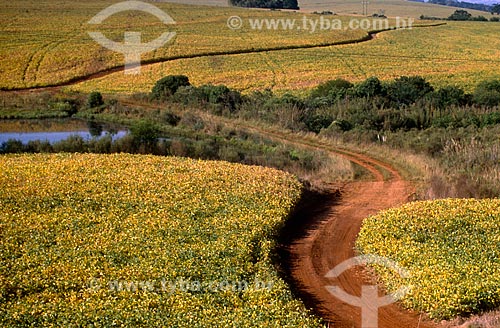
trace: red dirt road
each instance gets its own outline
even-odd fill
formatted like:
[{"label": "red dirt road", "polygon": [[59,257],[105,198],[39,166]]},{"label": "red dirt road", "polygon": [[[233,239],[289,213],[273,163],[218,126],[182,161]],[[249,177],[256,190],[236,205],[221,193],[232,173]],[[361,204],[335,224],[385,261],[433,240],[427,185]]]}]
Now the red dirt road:
[{"label": "red dirt road", "polygon": [[[322,211],[322,218],[315,218],[316,224],[309,227],[306,234],[294,240],[288,248],[288,255],[291,268],[292,283],[308,306],[312,306],[316,313],[320,314],[333,327],[361,327],[361,312],[360,308],[344,303],[332,295],[324,286],[338,286],[349,294],[361,296],[361,285],[374,285],[370,276],[360,267],[348,270],[335,279],[326,279],[325,275],[343,261],[356,256],[354,249],[354,243],[361,226],[363,219],[383,209],[400,205],[409,201],[413,192],[411,185],[403,179],[397,170],[386,164],[363,155],[341,150],[340,155],[362,166],[373,174],[375,180],[349,183],[341,189],[341,195],[339,199],[329,201],[325,204],[326,210]],[[378,326],[382,328],[408,327],[433,327],[438,326],[418,314],[405,310],[397,304],[393,304],[380,308]],[[387,179],[387,172],[391,174]]]}]

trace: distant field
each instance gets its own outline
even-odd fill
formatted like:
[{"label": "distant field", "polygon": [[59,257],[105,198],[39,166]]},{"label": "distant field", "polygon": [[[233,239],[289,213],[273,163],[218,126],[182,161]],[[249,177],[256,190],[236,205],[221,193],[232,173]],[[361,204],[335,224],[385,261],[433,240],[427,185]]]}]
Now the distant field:
[{"label": "distant field", "polygon": [[[352,45],[234,55],[223,55],[229,52],[248,52],[283,47],[312,46],[359,39],[367,36],[366,30],[345,28],[353,16],[323,16],[327,20],[341,20],[343,29],[309,31],[300,28],[304,14],[287,11],[252,10],[239,8],[199,6],[154,2],[178,22],[166,29],[177,33],[176,37],[166,46],[142,56],[142,61],[173,59],[184,56],[206,56],[202,58],[180,59],[146,67],[140,76],[125,76],[120,72],[71,87],[74,90],[88,91],[96,89],[106,92],[125,92],[148,91],[157,79],[172,73],[189,75],[195,84],[211,83],[224,84],[245,91],[266,88],[281,91],[308,88],[328,79],[340,77],[355,81],[375,75],[387,80],[401,75],[422,74],[437,83],[457,83],[471,89],[481,78],[498,77],[497,71],[490,68],[498,64],[500,23],[450,23],[446,26],[385,33],[370,42]],[[0,0],[2,7],[0,32],[0,88],[6,89],[53,85],[122,65],[125,57],[102,47],[86,34],[98,28],[86,24],[92,17],[115,1],[103,1],[69,2],[61,0],[47,0],[43,1],[23,0],[12,2]],[[136,12],[125,12],[108,19],[98,29],[111,39],[121,42],[125,30],[142,32],[143,42],[151,41],[166,31],[165,27],[153,16]],[[293,29],[254,30],[249,27],[249,19],[269,19],[293,19],[300,25]],[[393,0],[389,4],[400,7],[399,15],[421,12],[417,8],[426,4]],[[232,15],[243,18],[243,28],[236,30],[228,29],[227,22]],[[441,15],[438,5],[432,7],[429,15]],[[320,16],[310,14],[306,19],[320,19]],[[444,7],[446,17],[454,8]],[[347,4],[357,7],[357,1],[349,0]]]},{"label": "distant field", "polygon": [[[404,17],[412,17],[417,18],[423,15],[439,17],[449,17],[457,8],[418,2],[399,0],[376,0],[374,1],[369,1],[368,10],[369,15],[382,11],[388,16],[393,17],[397,16]],[[299,4],[302,10],[309,11],[317,11],[330,10],[340,14],[362,14],[362,7],[361,0],[299,0]],[[475,16],[482,15],[486,17],[490,17],[490,13],[474,10],[466,10]]]},{"label": "distant field", "polygon": [[124,65],[123,55],[107,50],[93,40],[86,32],[91,31],[100,31],[112,40],[122,42],[125,31],[133,31],[142,32],[142,41],[147,42],[155,39],[167,30],[177,32],[177,36],[168,45],[157,50],[143,55],[142,60],[162,59],[208,53],[258,49],[281,46],[321,44],[362,37],[366,33],[359,31],[324,31],[316,33],[302,33],[296,30],[282,31],[278,33],[264,33],[247,28],[236,30],[229,29],[227,25],[228,18],[236,15],[245,20],[252,17],[264,18],[283,18],[302,19],[303,15],[286,12],[259,11],[236,8],[193,6],[163,3],[154,3],[166,12],[178,23],[166,28],[155,16],[134,11],[130,11],[114,15],[98,26],[86,24],[92,17],[116,1],[103,0],[79,1],[48,0],[42,1],[24,0],[14,1],[0,0],[1,11],[0,16],[0,88],[20,88],[49,85],[66,81],[76,77],[85,76],[112,67]]},{"label": "distant field", "polygon": [[[382,10],[389,16],[412,17],[417,18],[422,15],[441,17],[447,17],[453,13],[457,8],[447,6],[443,6],[425,3],[400,0],[378,0],[370,1],[368,8],[368,14],[378,13]],[[309,12],[330,10],[338,14],[362,14],[362,5],[360,0],[299,0],[299,4],[301,11],[305,11]],[[198,5],[223,6],[228,6],[228,0],[160,0],[163,2]],[[474,10],[467,10],[474,15],[482,15],[487,17],[492,16],[488,13]]]},{"label": "distant field", "polygon": [[472,22],[450,22],[444,26],[419,28],[382,33],[371,41],[358,44],[308,49],[269,52],[254,54],[223,56],[182,60],[158,64],[143,68],[144,74],[133,77],[127,77],[121,72],[71,87],[72,90],[89,91],[96,89],[106,92],[124,92],[149,91],[157,79],[169,74],[184,74],[189,76],[194,84],[198,85],[207,83],[224,84],[243,91],[270,88],[276,91],[295,90],[299,92],[305,88],[310,88],[329,79],[342,78],[352,81],[360,81],[374,75],[387,80],[403,75],[423,75],[436,85],[455,84],[470,90],[481,80],[489,78],[500,78],[500,72],[494,68],[500,63],[500,41],[497,37],[500,33],[500,24]]}]

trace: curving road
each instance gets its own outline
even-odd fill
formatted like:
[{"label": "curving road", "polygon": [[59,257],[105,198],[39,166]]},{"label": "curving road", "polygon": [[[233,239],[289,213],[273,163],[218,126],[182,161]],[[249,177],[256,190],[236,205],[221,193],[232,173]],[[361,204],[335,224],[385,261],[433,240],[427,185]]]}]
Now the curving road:
[{"label": "curving road", "polygon": [[[371,180],[350,182],[342,186],[339,193],[336,187],[332,189],[329,196],[313,196],[311,202],[293,218],[281,242],[285,242],[285,250],[281,251],[285,262],[283,266],[288,276],[287,280],[304,303],[333,327],[345,328],[349,327],[361,327],[361,312],[360,308],[344,303],[332,295],[325,286],[338,286],[349,294],[360,296],[362,285],[374,285],[374,277],[361,267],[348,270],[335,279],[326,279],[325,275],[342,262],[356,256],[354,245],[363,220],[381,210],[401,205],[411,200],[415,190],[411,183],[405,180],[397,169],[387,163],[358,152],[333,146],[329,143],[318,138],[273,131],[265,128],[249,126],[246,122],[235,123],[222,117],[221,122],[252,132],[257,132],[272,139],[302,147],[312,148],[326,151],[334,155],[340,156],[362,167],[372,174]],[[378,328],[428,328],[440,326],[423,315],[407,310],[396,303],[380,308],[379,313]]]},{"label": "curving road", "polygon": [[[374,177],[373,181],[364,181],[350,183],[343,187],[341,197],[327,205],[327,210],[323,212],[320,223],[310,228],[306,235],[295,240],[291,243],[288,249],[291,265],[290,271],[293,282],[299,293],[314,310],[335,327],[361,327],[361,313],[360,308],[346,304],[335,297],[326,290],[325,286],[338,286],[349,294],[361,296],[361,285],[374,285],[370,278],[361,268],[350,269],[336,279],[328,279],[324,276],[337,265],[346,260],[355,256],[354,247],[355,240],[360,229],[363,219],[383,209],[397,206],[409,201],[413,192],[411,185],[403,179],[397,170],[387,164],[361,154],[341,152],[339,155],[359,164],[372,173]],[[378,325],[382,328],[407,327],[433,327],[434,323],[424,319],[418,314],[402,309],[398,304],[393,304],[380,308]],[[390,178],[384,179],[384,171],[389,172]]]},{"label": "curving road", "polygon": [[[414,193],[412,185],[393,167],[389,164],[357,152],[336,147],[315,137],[304,136],[253,126],[249,122],[236,121],[204,113],[200,115],[227,125],[251,132],[257,132],[269,138],[303,147],[327,151],[334,155],[341,156],[371,172],[372,180],[350,182],[341,187],[340,192],[333,192],[330,197],[324,198],[310,204],[308,211],[302,212],[303,217],[299,219],[299,224],[293,228],[298,229],[299,233],[291,233],[292,239],[288,240],[285,252],[289,268],[287,273],[291,284],[307,305],[334,327],[361,327],[361,312],[359,308],[345,303],[333,296],[325,287],[330,286],[338,286],[347,293],[359,296],[363,285],[373,285],[373,276],[359,267],[347,271],[335,279],[326,279],[325,275],[343,261],[355,256],[354,244],[363,220],[367,217],[384,209],[397,206],[409,201]],[[396,303],[380,308],[378,327],[385,328],[436,327],[438,325],[416,313],[405,310]],[[134,103],[134,105],[146,109],[156,109],[156,105],[141,105]]]}]

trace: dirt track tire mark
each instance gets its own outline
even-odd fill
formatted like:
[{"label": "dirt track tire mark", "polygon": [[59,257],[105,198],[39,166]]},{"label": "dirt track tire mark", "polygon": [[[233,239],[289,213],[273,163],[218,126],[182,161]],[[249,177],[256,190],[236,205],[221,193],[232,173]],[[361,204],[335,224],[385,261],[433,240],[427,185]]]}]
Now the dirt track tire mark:
[{"label": "dirt track tire mark", "polygon": [[[381,210],[401,205],[409,201],[414,193],[414,188],[409,181],[405,181],[401,173],[390,164],[358,152],[333,146],[326,141],[293,137],[288,134],[257,127],[247,127],[248,132],[256,132],[273,139],[303,147],[327,151],[331,154],[339,156],[359,165],[372,174],[372,180],[350,182],[341,187],[340,198],[334,189],[330,191],[333,196],[319,204],[324,209],[317,213],[306,213],[302,219],[305,230],[289,242],[285,251],[289,269],[288,273],[293,288],[302,299],[306,305],[310,307],[326,321],[336,327],[344,328],[351,327],[361,327],[361,309],[345,303],[336,298],[327,290],[325,286],[338,286],[350,295],[361,296],[362,285],[374,285],[373,276],[364,269],[359,267],[347,271],[335,279],[328,279],[324,276],[339,264],[346,260],[356,256],[354,248],[356,239],[364,219]],[[379,308],[378,328],[424,328],[437,327],[438,325],[419,313],[406,310],[397,303]],[[234,125],[245,130],[244,123]]]},{"label": "dirt track tire mark", "polygon": [[[288,276],[293,288],[303,300],[305,304],[309,306],[326,321],[339,328],[361,327],[361,309],[341,301],[328,292],[325,286],[338,286],[349,294],[360,296],[362,285],[373,285],[373,277],[359,267],[347,271],[335,279],[328,279],[324,276],[340,263],[355,256],[354,244],[364,219],[384,209],[397,206],[407,202],[414,192],[413,186],[405,180],[397,169],[385,162],[355,151],[336,147],[325,141],[294,135],[254,126],[244,122],[238,122],[204,113],[204,119],[211,119],[220,123],[250,132],[257,132],[269,138],[303,147],[327,151],[331,154],[343,157],[348,160],[361,166],[372,174],[372,181],[358,181],[347,183],[341,188],[340,198],[337,191],[332,189],[331,197],[319,204],[323,210],[317,211],[313,208],[311,212],[305,214],[301,221],[305,229],[290,241],[285,248],[286,256],[289,260]],[[380,308],[378,326],[382,328],[429,328],[439,326],[418,313],[406,310],[396,303]],[[131,101],[131,104],[149,110],[159,109],[156,105],[139,105]],[[384,169],[390,175],[384,174]]]},{"label": "dirt track tire mark", "polygon": [[[374,285],[372,277],[359,267],[347,271],[335,279],[328,279],[324,276],[332,269],[344,261],[356,256],[354,248],[356,239],[364,219],[384,209],[400,205],[408,201],[414,191],[412,185],[404,180],[399,172],[388,164],[354,152],[342,150],[338,152],[331,150],[337,154],[362,166],[374,176],[374,181],[362,181],[349,183],[343,187],[340,199],[332,199],[329,204],[321,219],[313,218],[303,218],[307,220],[315,220],[321,223],[310,228],[305,235],[291,242],[288,247],[288,255],[291,266],[290,273],[293,285],[307,304],[313,307],[314,311],[335,327],[361,327],[361,312],[360,308],[342,302],[327,291],[325,286],[338,286],[347,293],[357,296],[361,296],[361,289],[363,285]],[[433,327],[437,325],[427,319],[423,319],[420,314],[403,309],[399,304],[392,304],[385,307],[380,308],[378,326],[384,328]],[[390,172],[390,177],[385,180],[381,168]]]},{"label": "dirt track tire mark", "polygon": [[27,81],[28,77],[28,71],[29,73],[31,67],[35,66],[34,73],[35,77],[39,64],[39,60],[34,61],[36,57],[41,56],[43,56],[39,54],[43,54],[50,45],[52,43],[45,43],[31,54],[31,55],[28,59],[22,74],[22,82],[26,84],[31,81]]}]

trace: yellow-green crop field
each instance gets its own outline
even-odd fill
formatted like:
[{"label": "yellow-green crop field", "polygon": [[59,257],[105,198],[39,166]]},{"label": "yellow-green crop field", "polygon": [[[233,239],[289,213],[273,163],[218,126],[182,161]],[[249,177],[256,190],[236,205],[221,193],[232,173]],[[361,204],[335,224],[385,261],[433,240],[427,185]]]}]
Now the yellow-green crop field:
[{"label": "yellow-green crop field", "polygon": [[[53,0],[20,0],[14,1],[0,0],[0,56],[0,88],[23,88],[55,84],[91,74],[124,64],[124,56],[106,49],[93,40],[87,33],[94,31],[100,31],[110,39],[122,43],[125,31],[142,32],[141,38],[144,43],[154,40],[164,32],[176,32],[176,37],[163,47],[142,56],[143,61],[175,58],[181,56],[186,56],[288,46],[313,45],[356,39],[367,35],[364,31],[347,30],[333,31],[329,30],[312,33],[290,30],[273,33],[266,31],[253,30],[248,27],[237,30],[231,30],[226,23],[231,16],[239,16],[245,21],[249,18],[288,18],[300,21],[304,16],[299,13],[261,11],[232,8],[182,5],[165,3],[153,3],[177,21],[175,25],[165,25],[154,16],[136,11],[128,11],[112,15],[100,25],[87,24],[100,11],[117,2],[110,0],[73,1]],[[218,62],[216,57],[212,62],[212,66],[217,67]]]},{"label": "yellow-green crop field", "polygon": [[[93,40],[87,33],[93,31],[101,32],[112,40],[122,43],[125,31],[141,32],[142,43],[157,39],[165,31],[176,32],[175,39],[155,51],[143,54],[142,62],[168,61],[144,67],[142,74],[135,76],[125,75],[122,71],[70,87],[71,90],[87,91],[96,90],[112,93],[127,93],[149,91],[154,82],[165,75],[182,74],[190,76],[195,84],[225,84],[242,92],[266,88],[279,92],[292,91],[297,93],[333,78],[343,78],[356,82],[374,76],[390,79],[404,75],[422,75],[437,85],[456,84],[470,90],[481,80],[500,77],[497,67],[500,56],[500,22],[450,22],[445,26],[386,32],[368,42],[348,45],[264,52],[259,51],[279,48],[321,45],[360,39],[367,36],[367,30],[354,29],[348,25],[351,20],[366,19],[360,16],[322,16],[300,12],[257,10],[228,7],[198,6],[157,2],[153,3],[172,17],[177,23],[167,27],[152,15],[131,11],[115,14],[99,25],[87,24],[90,19],[116,1],[101,1],[69,2],[61,0],[27,0],[11,1],[1,0],[0,29],[0,88],[5,89],[52,85],[91,75],[124,64],[124,56],[106,49]],[[288,19],[296,21],[295,29],[251,29],[249,19]],[[314,33],[302,26],[304,17],[314,20],[341,20],[342,29],[322,29],[317,26]],[[401,17],[420,8],[413,3],[394,0],[387,4],[400,9]],[[244,26],[240,29],[232,30],[226,25],[230,16],[240,16]],[[370,19],[373,31],[381,28]],[[443,7],[435,6],[437,15],[443,12]],[[252,53],[227,55],[227,53],[257,51]],[[388,26],[395,26],[395,18],[390,18]],[[414,25],[431,24],[417,21]]]},{"label": "yellow-green crop field", "polygon": [[269,88],[279,92],[290,91],[299,92],[331,79],[343,78],[353,82],[362,81],[374,75],[386,81],[405,75],[422,75],[436,86],[457,85],[471,92],[481,80],[500,78],[500,71],[494,69],[500,62],[500,23],[462,22],[449,22],[444,26],[415,28],[411,30],[390,31],[377,35],[374,40],[362,43],[319,48],[290,50],[260,53],[177,60],[144,67],[141,76],[127,76],[120,72],[72,86],[72,90],[87,91],[98,90],[111,93],[144,92],[149,91],[157,80],[164,76],[172,74],[183,74],[189,76],[193,84],[223,84],[239,90],[248,91]]},{"label": "yellow-green crop field", "polygon": [[449,199],[443,200],[411,203],[398,208],[385,211],[364,221],[356,246],[363,253],[388,257],[408,269],[411,275],[410,279],[401,279],[395,272],[381,268],[376,268],[382,280],[389,290],[395,290],[404,285],[411,286],[411,291],[401,300],[406,306],[426,312],[434,319],[445,319],[496,308],[500,305],[500,200]]},{"label": "yellow-green crop field", "polygon": [[278,275],[270,260],[274,235],[300,195],[300,185],[294,177],[277,170],[218,162],[206,162],[187,159],[132,155],[99,155],[59,154],[55,155],[20,155],[0,157],[0,257],[0,326],[7,327],[141,326],[146,327],[315,327],[320,325],[292,295]]}]

